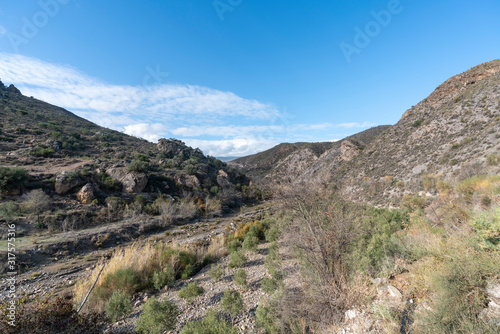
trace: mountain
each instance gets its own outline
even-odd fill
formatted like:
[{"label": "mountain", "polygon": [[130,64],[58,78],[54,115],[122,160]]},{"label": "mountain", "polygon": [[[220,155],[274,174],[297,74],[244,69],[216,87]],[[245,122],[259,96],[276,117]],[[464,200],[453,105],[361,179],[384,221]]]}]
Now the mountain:
[{"label": "mountain", "polygon": [[194,149],[175,139],[162,139],[156,144],[96,125],[64,109],[24,95],[13,85],[7,87],[0,81],[0,182],[0,200],[14,199],[33,189],[42,188],[59,210],[80,209],[98,217],[100,208],[108,206],[109,198],[118,198],[124,205],[129,204],[139,193],[144,199],[141,205],[153,207],[157,197],[202,199],[217,195],[225,207],[236,205],[243,199],[242,188],[249,184],[248,178],[214,157],[206,156],[198,149]]},{"label": "mountain", "polygon": [[[426,191],[432,196],[432,185],[462,179],[482,173],[490,174],[499,173],[500,147],[500,60],[495,60],[475,67],[444,82],[428,97],[407,111],[395,125],[374,128],[315,150],[290,144],[281,144],[270,150],[230,162],[233,166],[247,172],[252,176],[272,180],[323,186],[337,189],[344,197],[382,205],[398,205],[404,196]],[[311,142],[310,147],[316,146]]]},{"label": "mountain", "polygon": [[326,177],[323,172],[329,173],[335,166],[338,162],[351,159],[353,154],[357,154],[357,150],[362,150],[367,145],[378,135],[389,128],[391,126],[377,126],[336,142],[298,143],[282,143],[268,150],[252,155],[234,160],[229,162],[230,165],[242,171],[255,180],[285,182],[294,182],[307,180],[307,182],[315,181],[315,183],[322,182]]}]

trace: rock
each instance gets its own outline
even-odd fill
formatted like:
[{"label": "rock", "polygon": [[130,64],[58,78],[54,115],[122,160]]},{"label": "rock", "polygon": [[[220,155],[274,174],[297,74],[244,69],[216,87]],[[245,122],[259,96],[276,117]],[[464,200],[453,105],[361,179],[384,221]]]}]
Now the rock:
[{"label": "rock", "polygon": [[157,148],[159,152],[164,152],[165,157],[170,159],[173,158],[177,155],[183,153],[186,144],[179,140],[173,139],[168,139],[162,138],[158,140]]},{"label": "rock", "polygon": [[49,147],[47,148],[52,148],[56,153],[60,153],[62,148],[62,144],[60,141],[54,140],[50,140],[50,139],[45,142],[45,146]]},{"label": "rock", "polygon": [[128,171],[128,169],[124,167],[116,167],[112,168],[106,169],[106,173],[111,176],[115,180],[121,182],[123,186],[123,192],[129,193],[133,193],[142,192],[145,188],[147,186],[148,180],[147,176],[145,174],[133,172]]},{"label": "rock", "polygon": [[12,93],[18,94],[22,94],[21,91],[12,84],[7,88],[7,92],[8,91]]},{"label": "rock", "polygon": [[490,300],[494,302],[498,305],[500,305],[500,284],[495,284],[489,283],[487,287],[486,292]]},{"label": "rock", "polygon": [[383,284],[386,284],[387,282],[387,278],[379,278],[381,277],[373,279],[371,281],[373,285],[379,286]]},{"label": "rock", "polygon": [[177,174],[174,177],[174,181],[177,183],[181,184],[183,186],[190,188],[197,188],[200,186],[200,182],[196,176],[195,175]]},{"label": "rock", "polygon": [[77,174],[73,172],[68,171],[64,171],[56,175],[55,184],[55,191],[59,194],[63,194],[78,186],[80,181]]},{"label": "rock", "polygon": [[399,291],[398,289],[391,285],[384,285],[379,287],[378,286],[377,290],[379,297],[386,298],[388,298],[396,300],[400,300],[402,299],[402,295]]},{"label": "rock", "polygon": [[83,186],[77,194],[77,198],[81,203],[86,204],[91,204],[92,202],[95,198],[93,186],[89,183],[87,183],[87,184]]},{"label": "rock", "polygon": [[227,173],[223,170],[219,170],[217,177],[217,184],[222,188],[231,188],[235,186],[230,182],[230,181]]},{"label": "rock", "polygon": [[345,312],[345,320],[348,321],[357,317],[358,313],[358,311],[354,310],[349,310]]},{"label": "rock", "polygon": [[340,150],[341,154],[340,153],[340,158],[345,161],[350,161],[361,152],[361,145],[351,140],[343,140],[341,144]]}]

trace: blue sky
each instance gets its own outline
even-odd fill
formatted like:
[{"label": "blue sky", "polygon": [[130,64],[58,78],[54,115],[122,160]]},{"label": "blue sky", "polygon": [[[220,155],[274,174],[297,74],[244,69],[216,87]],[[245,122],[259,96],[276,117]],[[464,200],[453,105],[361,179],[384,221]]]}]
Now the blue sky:
[{"label": "blue sky", "polygon": [[500,4],[499,0],[453,1],[391,0],[387,1],[241,0],[100,1],[94,0],[27,0],[0,2],[0,78],[7,84],[13,83],[25,93],[65,108],[96,123],[153,141],[161,137],[176,137],[214,156],[241,156],[261,151],[281,142],[337,140],[375,125],[396,123],[406,110],[424,98],[446,79],[483,62],[500,58]]}]

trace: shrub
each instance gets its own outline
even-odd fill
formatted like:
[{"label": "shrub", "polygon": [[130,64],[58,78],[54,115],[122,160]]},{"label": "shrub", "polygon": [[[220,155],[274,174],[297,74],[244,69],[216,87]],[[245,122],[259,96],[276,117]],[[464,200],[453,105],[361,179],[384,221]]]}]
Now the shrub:
[{"label": "shrub", "polygon": [[[82,314],[78,314],[70,301],[67,301],[61,298],[50,300],[38,300],[28,303],[21,303],[17,306],[15,326],[8,325],[8,317],[2,316],[0,320],[0,332],[6,334],[31,333],[51,333],[74,334],[98,334],[103,332],[105,326],[104,317],[98,313]],[[0,313],[3,315],[10,313],[7,308],[9,303],[0,304]]]},{"label": "shrub", "polygon": [[230,253],[236,252],[242,245],[241,246],[241,241],[237,239],[231,240],[233,241],[228,242],[227,247]]},{"label": "shrub", "polygon": [[21,188],[27,184],[28,180],[28,175],[27,171],[23,168],[17,167],[11,168],[0,166],[0,192],[5,192],[10,191]]},{"label": "shrub", "polygon": [[235,272],[233,276],[233,280],[235,284],[240,286],[245,289],[247,288],[247,274],[246,272],[242,267]]},{"label": "shrub", "polygon": [[279,289],[282,285],[282,280],[281,280],[274,278],[264,277],[261,282],[261,286],[263,291],[269,295],[271,295]]},{"label": "shrub", "polygon": [[420,119],[418,120],[413,123],[412,122],[412,127],[418,127],[422,124],[424,120],[422,119]]},{"label": "shrub", "polygon": [[239,250],[232,253],[231,253],[230,257],[230,261],[228,265],[231,268],[238,268],[243,267],[247,260],[243,252],[244,251]]},{"label": "shrub", "polygon": [[269,306],[264,306],[259,304],[256,310],[255,315],[255,322],[257,327],[265,330],[266,334],[270,334],[277,333],[278,329],[275,323],[276,316],[273,311],[273,309]]},{"label": "shrub", "polygon": [[487,164],[491,166],[497,166],[499,164],[500,160],[500,156],[494,153],[493,153],[487,156]]},{"label": "shrub", "polygon": [[173,268],[169,265],[167,265],[164,269],[160,271],[156,270],[153,276],[153,284],[156,289],[159,290],[166,286],[172,286],[175,281],[175,272]]},{"label": "shrub", "polygon": [[145,172],[148,170],[149,166],[149,165],[147,162],[135,159],[128,164],[127,168],[129,171],[136,172]]},{"label": "shrub", "polygon": [[233,317],[235,317],[242,312],[244,308],[243,301],[241,294],[237,291],[233,290],[226,290],[224,293],[223,297],[221,299],[221,309],[228,313]]},{"label": "shrub", "polygon": [[472,225],[478,234],[481,240],[480,244],[483,248],[487,249],[496,250],[500,250],[500,208],[496,208],[496,210],[492,212],[486,212],[475,216],[472,221]]},{"label": "shrub", "polygon": [[185,299],[189,302],[191,302],[193,298],[194,298],[203,294],[204,293],[204,289],[197,284],[199,283],[195,281],[190,283],[186,286],[183,287],[179,292],[179,297]]},{"label": "shrub", "polygon": [[113,272],[108,274],[103,278],[103,282],[95,288],[94,292],[94,296],[99,299],[104,300],[108,300],[115,291],[121,291],[129,295],[133,295],[135,293],[139,290],[140,282],[138,277],[136,273],[133,269],[129,268],[121,268]]},{"label": "shrub", "polygon": [[423,315],[426,319],[420,319],[426,323],[425,332],[434,333],[495,333],[494,327],[485,321],[480,319],[479,315],[486,306],[488,301],[485,292],[488,276],[498,275],[498,263],[500,259],[497,252],[487,252],[475,250],[469,246],[464,247],[464,239],[457,243],[460,246],[449,245],[441,268],[436,269],[431,288],[435,293],[430,310]]},{"label": "shrub", "polygon": [[258,248],[259,240],[257,236],[253,233],[247,233],[244,238],[244,240],[242,244],[243,249],[248,250],[250,250],[256,252]]},{"label": "shrub", "polygon": [[283,275],[281,271],[281,265],[279,259],[276,259],[268,255],[265,260],[264,265],[268,272],[272,277],[277,279],[281,279]]},{"label": "shrub", "polygon": [[279,251],[278,246],[276,242],[274,242],[269,246],[268,251],[268,258],[273,259],[271,260],[279,261]]},{"label": "shrub", "polygon": [[55,150],[52,148],[40,148],[34,151],[36,152],[34,153],[36,156],[49,157],[55,154]]},{"label": "shrub", "polygon": [[160,302],[154,297],[147,300],[145,304],[141,308],[141,313],[135,323],[135,329],[137,333],[152,334],[160,334],[166,331],[175,329],[176,319],[178,315],[178,310],[174,303],[167,300]]},{"label": "shrub", "polygon": [[279,241],[278,240],[280,235],[280,231],[278,227],[275,225],[274,225],[265,231],[265,237],[266,241],[271,242]]},{"label": "shrub", "polygon": [[238,329],[228,324],[219,314],[212,310],[209,310],[206,315],[202,320],[198,320],[190,322],[185,325],[180,332],[180,334],[238,334]]},{"label": "shrub", "polygon": [[210,268],[209,274],[213,279],[218,281],[219,280],[221,279],[225,272],[224,267],[222,264],[218,264],[216,265],[212,265],[211,270]]},{"label": "shrub", "polygon": [[131,310],[131,299],[130,295],[124,292],[120,291],[114,291],[110,298],[105,305],[105,312],[108,317],[114,322],[125,316],[129,314]]}]

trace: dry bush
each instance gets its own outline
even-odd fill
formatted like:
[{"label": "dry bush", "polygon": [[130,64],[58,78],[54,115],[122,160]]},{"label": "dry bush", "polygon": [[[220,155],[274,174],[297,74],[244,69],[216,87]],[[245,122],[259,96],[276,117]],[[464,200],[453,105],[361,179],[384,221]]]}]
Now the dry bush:
[{"label": "dry bush", "polygon": [[210,197],[205,198],[205,213],[207,217],[211,217],[220,216],[222,212],[222,209],[221,200]]},{"label": "dry bush", "polygon": [[355,220],[353,215],[355,210],[336,198],[322,196],[318,194],[294,191],[282,192],[281,202],[287,210],[293,214],[284,231],[283,240],[294,249],[301,264],[303,284],[305,291],[302,299],[298,293],[289,294],[285,289],[282,310],[287,312],[283,318],[290,318],[305,319],[309,322],[324,325],[329,325],[339,322],[343,317],[344,312],[349,306],[351,292],[348,283],[348,265],[346,261],[347,255],[356,234]]},{"label": "dry bush", "polygon": [[157,206],[164,221],[171,224],[177,221],[193,219],[198,213],[198,208],[194,201],[189,198],[184,198],[177,201],[170,200],[158,201]]}]

